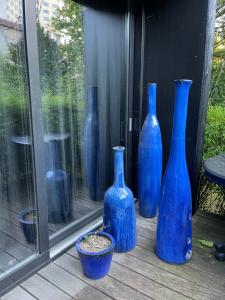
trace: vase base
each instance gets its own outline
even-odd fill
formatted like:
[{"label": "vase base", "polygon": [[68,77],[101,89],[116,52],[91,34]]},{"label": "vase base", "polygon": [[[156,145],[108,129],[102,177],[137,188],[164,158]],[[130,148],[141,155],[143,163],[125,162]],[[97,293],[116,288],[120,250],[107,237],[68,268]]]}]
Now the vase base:
[{"label": "vase base", "polygon": [[136,247],[136,243],[135,245],[127,249],[122,250],[118,249],[115,248],[114,252],[119,253],[126,253],[131,251]]},{"label": "vase base", "polygon": [[155,218],[157,214],[158,213],[152,214],[148,214],[142,213],[139,211],[141,217],[145,218],[149,218],[149,219],[151,218]]},{"label": "vase base", "polygon": [[171,260],[167,258],[163,257],[161,257],[157,252],[155,248],[155,253],[158,258],[162,261],[168,264],[175,265],[183,265],[187,263],[191,260],[191,256],[190,259],[175,261],[177,260]]}]

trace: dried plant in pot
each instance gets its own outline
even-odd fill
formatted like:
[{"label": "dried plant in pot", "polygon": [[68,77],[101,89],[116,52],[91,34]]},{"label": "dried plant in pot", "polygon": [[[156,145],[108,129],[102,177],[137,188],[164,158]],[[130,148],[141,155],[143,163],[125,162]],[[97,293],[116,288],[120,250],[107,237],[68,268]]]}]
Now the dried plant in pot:
[{"label": "dried plant in pot", "polygon": [[83,272],[86,277],[93,279],[98,279],[104,277],[109,271],[112,259],[112,257],[115,245],[115,241],[113,237],[109,234],[101,231],[91,232],[82,236],[77,240],[76,245],[76,249],[78,253],[81,263]]}]

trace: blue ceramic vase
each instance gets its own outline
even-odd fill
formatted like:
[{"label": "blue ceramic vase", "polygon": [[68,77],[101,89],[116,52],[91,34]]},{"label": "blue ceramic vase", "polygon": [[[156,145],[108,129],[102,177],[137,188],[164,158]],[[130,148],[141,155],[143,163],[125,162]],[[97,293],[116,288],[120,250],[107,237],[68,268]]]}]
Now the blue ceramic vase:
[{"label": "blue ceramic vase", "polygon": [[97,95],[97,87],[89,87],[88,91],[87,104],[87,114],[85,122],[84,133],[84,175],[85,183],[89,193],[89,195],[92,200],[96,200],[97,180],[97,162],[98,140],[98,130]]},{"label": "blue ceramic vase", "polygon": [[189,91],[192,81],[190,80],[175,80],[175,106],[173,122],[173,129],[171,143],[171,147],[169,159],[163,179],[158,219],[156,239],[156,253],[159,258],[169,263],[176,264],[181,264],[186,262],[192,257],[192,212],[191,189],[186,161],[185,140],[186,121]]},{"label": "blue ceramic vase", "polygon": [[162,172],[162,147],[160,127],[157,119],[156,112],[156,90],[157,86],[154,82],[148,85],[148,90],[147,115],[141,132],[138,151],[138,195],[139,203],[140,215],[147,218],[152,218],[156,216],[158,206],[160,197],[161,180]]},{"label": "blue ceramic vase", "polygon": [[131,250],[135,247],[136,243],[136,218],[135,205],[133,195],[131,190],[125,185],[124,176],[124,164],[123,160],[125,148],[120,146],[118,147],[114,147],[114,182],[112,186],[106,191],[104,199],[104,213],[103,215],[104,231],[112,235],[115,239],[115,252],[126,252]]},{"label": "blue ceramic vase", "polygon": [[48,208],[48,221],[52,223],[65,223],[69,221],[71,217],[71,201],[72,197],[71,192],[70,179],[68,175],[65,171],[60,168],[60,141],[52,139],[46,143],[46,165],[47,171],[45,177],[46,186],[47,190]]}]

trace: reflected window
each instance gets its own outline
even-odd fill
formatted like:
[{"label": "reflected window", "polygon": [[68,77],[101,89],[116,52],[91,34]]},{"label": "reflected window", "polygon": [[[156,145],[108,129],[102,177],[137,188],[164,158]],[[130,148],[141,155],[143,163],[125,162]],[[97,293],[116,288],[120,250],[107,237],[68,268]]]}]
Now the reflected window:
[{"label": "reflected window", "polygon": [[99,12],[83,6],[71,0],[64,0],[55,5],[56,16],[51,15],[48,26],[42,21],[42,12],[40,12],[37,24],[39,51],[43,122],[45,134],[46,160],[46,175],[45,179],[47,190],[50,235],[74,221],[78,221],[83,217],[87,216],[102,207],[104,192],[112,183],[112,147],[120,143],[120,122],[123,115],[122,104],[126,96],[126,91],[125,40],[125,30],[123,14],[110,14],[105,11]]},{"label": "reflected window", "polygon": [[34,201],[33,175],[32,162],[32,147],[31,132],[29,122],[30,114],[29,116],[28,84],[25,51],[24,34],[23,30],[22,1],[18,0],[11,1],[1,0],[0,19],[0,179],[0,250],[1,260],[0,269],[3,273],[35,253],[36,249],[36,209]]}]

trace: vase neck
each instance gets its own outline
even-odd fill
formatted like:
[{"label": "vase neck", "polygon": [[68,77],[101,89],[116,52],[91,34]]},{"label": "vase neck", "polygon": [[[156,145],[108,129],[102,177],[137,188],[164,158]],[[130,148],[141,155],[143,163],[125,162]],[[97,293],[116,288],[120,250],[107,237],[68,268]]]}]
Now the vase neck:
[{"label": "vase neck", "polygon": [[90,114],[94,112],[96,112],[97,106],[97,87],[92,87],[92,86],[88,88],[87,106],[87,113]]},{"label": "vase neck", "polygon": [[124,175],[124,152],[125,148],[123,147],[118,146],[113,148],[114,152],[114,182],[113,184],[115,187],[122,188],[125,186]]},{"label": "vase neck", "polygon": [[156,91],[157,85],[154,83],[150,83],[148,84],[148,88],[147,105],[147,111],[148,115],[156,115]]},{"label": "vase neck", "polygon": [[176,80],[175,83],[175,104],[173,122],[173,128],[172,139],[171,150],[172,154],[175,152],[179,151],[180,155],[184,154],[185,156],[185,136],[186,126],[187,112],[188,102],[189,92],[192,81],[190,80]]}]

